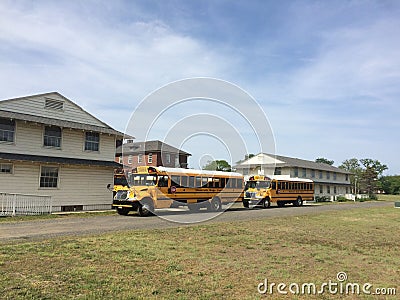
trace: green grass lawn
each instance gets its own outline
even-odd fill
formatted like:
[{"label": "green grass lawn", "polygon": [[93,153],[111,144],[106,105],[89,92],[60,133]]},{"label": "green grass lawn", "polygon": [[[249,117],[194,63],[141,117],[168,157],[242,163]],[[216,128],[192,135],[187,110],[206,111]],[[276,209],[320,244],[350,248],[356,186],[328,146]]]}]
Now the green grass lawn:
[{"label": "green grass lawn", "polygon": [[0,216],[0,223],[5,222],[9,223],[12,222],[16,222],[31,221],[49,219],[58,219],[67,218],[82,217],[86,217],[106,215],[115,215],[117,211],[113,210],[108,210],[106,211],[100,211],[80,212],[76,212],[58,213],[38,215],[24,216]]},{"label": "green grass lawn", "polygon": [[[266,278],[271,282],[321,284],[330,280],[337,282],[336,273],[346,271],[349,282],[372,283],[374,287],[396,288],[400,294],[400,266],[400,209],[390,208],[378,208],[329,212],[317,215],[275,218],[245,222],[237,222],[190,226],[158,230],[137,230],[90,236],[59,238],[42,241],[20,243],[0,244],[0,298],[9,299],[219,299],[256,299],[261,297],[257,291],[257,285]],[[320,299],[338,299],[345,296],[326,294],[313,297]],[[302,295],[297,299],[309,299],[310,295]],[[279,294],[265,296],[275,300]],[[347,299],[354,299],[355,295],[349,295]],[[388,300],[399,296],[387,296]]]},{"label": "green grass lawn", "polygon": [[378,200],[383,201],[400,201],[400,195],[388,195],[378,194],[380,195],[376,195],[378,196]]}]

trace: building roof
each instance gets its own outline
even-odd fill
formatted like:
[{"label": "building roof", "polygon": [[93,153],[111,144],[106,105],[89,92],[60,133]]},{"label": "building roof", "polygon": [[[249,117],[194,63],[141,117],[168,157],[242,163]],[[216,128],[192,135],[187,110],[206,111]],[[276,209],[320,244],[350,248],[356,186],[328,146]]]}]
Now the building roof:
[{"label": "building roof", "polygon": [[85,159],[70,158],[60,157],[56,157],[36,155],[31,155],[10,153],[6,153],[0,152],[0,160],[11,161],[21,161],[34,162],[54,164],[58,164],[81,165],[86,165],[107,167],[118,168],[123,166],[115,161],[105,161]]},{"label": "building roof", "polygon": [[175,154],[178,153],[181,155],[191,156],[191,154],[189,153],[157,140],[152,141],[138,142],[130,142],[126,143],[121,146],[117,147],[116,152],[116,156],[121,156],[123,152],[125,155],[137,154],[144,153],[152,153],[159,152]]},{"label": "building roof", "polygon": [[237,169],[247,168],[260,165],[273,167],[275,164],[275,167],[295,167],[311,169],[319,170],[328,171],[339,173],[351,174],[352,173],[337,167],[336,167],[323,163],[319,163],[312,161],[284,156],[262,153],[260,153],[248,159],[243,161],[235,166],[233,167]]},{"label": "building roof", "polygon": [[[75,103],[57,92],[49,92],[51,93],[46,93],[11,99],[4,100],[0,100],[0,117],[31,122],[68,128],[78,129],[116,135],[122,138],[124,134],[114,129],[110,126],[95,117]],[[60,114],[55,117],[47,116],[40,112],[40,110],[35,109],[33,113],[27,113],[25,109],[21,110],[21,106],[27,106],[28,101],[35,101],[36,99],[55,97],[69,103],[76,111],[80,111],[83,115],[87,116],[94,122],[90,124],[86,122],[79,120],[80,122],[67,119],[68,113],[63,119],[63,114]],[[125,135],[125,139],[129,136]]]}]

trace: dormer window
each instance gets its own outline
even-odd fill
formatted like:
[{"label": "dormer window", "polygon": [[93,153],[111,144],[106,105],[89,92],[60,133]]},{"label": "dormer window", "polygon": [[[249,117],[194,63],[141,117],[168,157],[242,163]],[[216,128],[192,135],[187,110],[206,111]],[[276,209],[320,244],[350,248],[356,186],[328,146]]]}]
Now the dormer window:
[{"label": "dormer window", "polygon": [[61,137],[62,131],[60,127],[56,126],[45,126],[44,133],[44,146],[49,147],[61,148]]},{"label": "dormer window", "polygon": [[60,111],[64,110],[64,102],[59,100],[51,99],[45,99],[45,109],[62,110]]}]

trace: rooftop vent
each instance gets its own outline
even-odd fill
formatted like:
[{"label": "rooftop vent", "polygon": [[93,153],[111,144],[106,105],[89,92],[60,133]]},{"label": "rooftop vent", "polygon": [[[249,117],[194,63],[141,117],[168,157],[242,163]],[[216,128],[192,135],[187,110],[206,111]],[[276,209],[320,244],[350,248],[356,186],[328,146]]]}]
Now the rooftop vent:
[{"label": "rooftop vent", "polygon": [[45,99],[45,107],[46,109],[63,110],[64,108],[64,102],[62,101],[51,99]]}]

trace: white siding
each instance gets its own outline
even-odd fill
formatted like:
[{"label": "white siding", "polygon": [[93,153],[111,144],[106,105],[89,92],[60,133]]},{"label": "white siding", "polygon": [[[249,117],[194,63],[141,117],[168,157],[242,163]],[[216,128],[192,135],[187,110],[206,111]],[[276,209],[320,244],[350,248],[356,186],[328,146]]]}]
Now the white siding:
[{"label": "white siding", "polygon": [[82,167],[61,165],[59,171],[59,187],[56,189],[47,189],[39,187],[40,171],[40,164],[36,163],[19,163],[14,163],[14,174],[0,174],[0,192],[11,193],[17,193],[39,195],[50,195],[52,198],[52,204],[55,208],[56,206],[75,205],[107,205],[112,203],[112,193],[106,188],[108,184],[113,184],[113,168]]},{"label": "white siding", "polygon": [[[69,100],[61,96],[57,93],[51,93],[47,94],[3,101],[0,101],[0,109],[3,110],[27,114],[44,117],[57,119],[81,123],[99,126],[102,127],[107,127],[106,125],[91,115]],[[48,109],[44,108],[46,99],[50,99],[59,100],[64,102],[64,110]]]},{"label": "white siding", "polygon": [[45,125],[21,121],[16,122],[15,140],[14,144],[4,143],[0,143],[0,152],[16,153],[21,154],[40,155],[88,159],[114,161],[115,159],[115,136],[107,134],[100,134],[100,146],[99,151],[84,151],[84,142],[85,136],[84,131],[80,130],[65,128],[62,129],[62,144],[61,149],[53,148],[43,147],[43,134],[44,126]]}]

